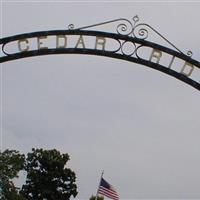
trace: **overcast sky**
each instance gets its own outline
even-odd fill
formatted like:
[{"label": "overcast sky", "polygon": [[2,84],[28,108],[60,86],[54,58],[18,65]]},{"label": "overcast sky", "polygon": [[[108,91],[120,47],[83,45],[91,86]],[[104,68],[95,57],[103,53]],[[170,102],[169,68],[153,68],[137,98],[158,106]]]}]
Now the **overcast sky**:
[{"label": "overcast sky", "polygon": [[[64,153],[68,152],[71,158],[69,165],[77,174],[78,194],[77,199],[87,199],[96,192],[102,169],[105,171],[105,179],[115,186],[122,199],[153,198],[200,199],[200,130],[199,126],[200,100],[200,93],[190,86],[172,77],[144,66],[119,60],[103,57],[79,55],[54,55],[28,58],[7,62],[2,65],[2,88],[3,116],[2,149],[16,149],[24,153],[31,151],[32,147],[50,149],[55,148]],[[199,24],[200,14],[200,2],[138,2],[130,1],[116,2],[56,1],[7,1],[2,2],[1,30],[4,37],[22,33],[46,30],[65,29],[72,23],[78,27],[123,17],[129,19],[138,14],[141,22],[149,23],[171,41],[184,52],[193,51],[193,58],[200,61],[200,28]],[[105,30],[101,26],[99,30]]]}]

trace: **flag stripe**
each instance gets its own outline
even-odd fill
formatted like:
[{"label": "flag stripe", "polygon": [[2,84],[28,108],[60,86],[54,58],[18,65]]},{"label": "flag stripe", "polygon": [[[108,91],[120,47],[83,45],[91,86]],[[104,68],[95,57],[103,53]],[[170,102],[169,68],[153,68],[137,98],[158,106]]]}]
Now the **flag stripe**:
[{"label": "flag stripe", "polygon": [[99,190],[100,195],[101,194],[105,194],[105,196],[108,195],[110,196],[118,199],[119,198],[118,195],[115,195],[111,194],[108,192],[104,190]]},{"label": "flag stripe", "polygon": [[101,191],[105,191],[105,192],[114,196],[118,196],[118,194],[116,193],[111,192],[105,189],[100,188]]},{"label": "flag stripe", "polygon": [[110,194],[104,191],[99,191],[99,194],[101,194],[105,196],[114,200],[119,200],[119,197],[117,196],[110,195]]},{"label": "flag stripe", "polygon": [[114,195],[118,196],[117,192],[112,189],[107,189],[103,187],[100,186],[101,191],[102,190],[106,190],[105,191]]}]

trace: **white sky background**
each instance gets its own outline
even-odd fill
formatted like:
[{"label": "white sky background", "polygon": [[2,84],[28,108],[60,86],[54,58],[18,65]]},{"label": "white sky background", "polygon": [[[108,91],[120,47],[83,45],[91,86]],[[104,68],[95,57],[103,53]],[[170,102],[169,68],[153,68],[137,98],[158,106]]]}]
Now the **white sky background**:
[{"label": "white sky background", "polygon": [[[105,170],[105,179],[115,186],[123,199],[150,198],[183,198],[187,199],[200,198],[200,150],[199,111],[200,93],[191,87],[167,75],[143,66],[115,59],[94,56],[72,55],[55,55],[23,59],[9,62],[2,65],[2,83],[3,125],[2,137],[3,149],[10,148],[26,153],[33,147],[49,149],[55,148],[71,156],[70,167],[77,173],[78,194],[77,199],[87,199],[96,192],[101,170]],[[150,24],[185,52],[192,50],[194,59],[200,60],[200,28],[199,24],[200,14],[200,2],[118,2],[79,2],[15,1],[2,1],[2,37],[23,33],[46,30],[65,29],[72,23],[78,27],[123,17],[131,20],[134,15],[138,14],[141,21]]]}]

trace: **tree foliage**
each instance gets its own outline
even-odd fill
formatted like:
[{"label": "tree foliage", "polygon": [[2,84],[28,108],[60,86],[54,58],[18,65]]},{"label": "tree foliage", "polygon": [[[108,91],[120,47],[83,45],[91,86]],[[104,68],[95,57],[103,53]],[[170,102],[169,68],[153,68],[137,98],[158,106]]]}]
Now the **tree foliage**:
[{"label": "tree foliage", "polygon": [[19,171],[23,169],[25,160],[25,156],[20,154],[18,151],[12,150],[5,150],[4,152],[0,152],[0,199],[3,200],[21,200],[23,199],[21,195],[19,194],[17,189],[14,185],[13,183],[13,179],[18,177],[18,175]]},{"label": "tree foliage", "polygon": [[[58,151],[54,149],[53,150],[33,149],[32,148],[32,152],[27,154],[27,157],[14,150],[5,150],[4,152],[0,152],[0,199],[3,200],[56,200],[54,199],[62,200],[66,200],[73,196],[75,197],[77,194],[77,187],[75,183],[76,177],[74,172],[70,169],[66,167],[66,164],[69,160],[69,154],[62,154]],[[18,174],[20,170],[25,170],[27,173],[26,183],[22,187],[21,189],[14,186],[13,179],[18,178]]]},{"label": "tree foliage", "polygon": [[77,187],[75,183],[76,177],[74,172],[70,168],[66,168],[66,164],[69,160],[69,154],[62,154],[58,151],[54,149],[53,150],[33,149],[31,153],[28,153],[26,161],[25,170],[27,171],[27,175],[26,184],[23,185],[21,192],[26,199],[31,200],[44,200],[42,199],[50,200],[54,200],[56,199],[61,200],[65,200],[70,199],[71,196],[77,196]]},{"label": "tree foliage", "polygon": [[99,200],[104,200],[104,197],[102,196],[97,196],[97,199],[96,198],[96,196],[92,195],[89,200]]}]

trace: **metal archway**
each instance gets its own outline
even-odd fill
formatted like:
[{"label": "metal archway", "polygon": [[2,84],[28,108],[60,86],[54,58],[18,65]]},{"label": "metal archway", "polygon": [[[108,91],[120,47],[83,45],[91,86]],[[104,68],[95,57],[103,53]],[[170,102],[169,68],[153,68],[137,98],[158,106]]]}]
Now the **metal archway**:
[{"label": "metal archway", "polygon": [[[138,23],[139,19],[136,15],[132,23],[128,20],[123,18],[75,29],[71,23],[68,30],[56,30],[35,32],[17,35],[0,39],[0,43],[2,51],[2,55],[0,58],[0,63],[28,57],[57,54],[82,54],[104,56],[123,60],[144,65],[167,74],[180,80],[200,91],[200,82],[196,78],[198,73],[200,73],[200,62],[191,58],[192,52],[185,54],[148,24]],[[150,41],[146,40],[148,36],[148,28],[152,31],[167,43],[172,49]],[[94,30],[86,30],[89,28],[95,28],[104,25],[118,23],[119,21],[123,23],[117,24],[116,33]],[[54,41],[55,45],[53,46],[48,44],[49,37]],[[15,46],[15,51],[9,49],[9,46]],[[108,45],[108,43],[112,43],[112,45]]]}]

